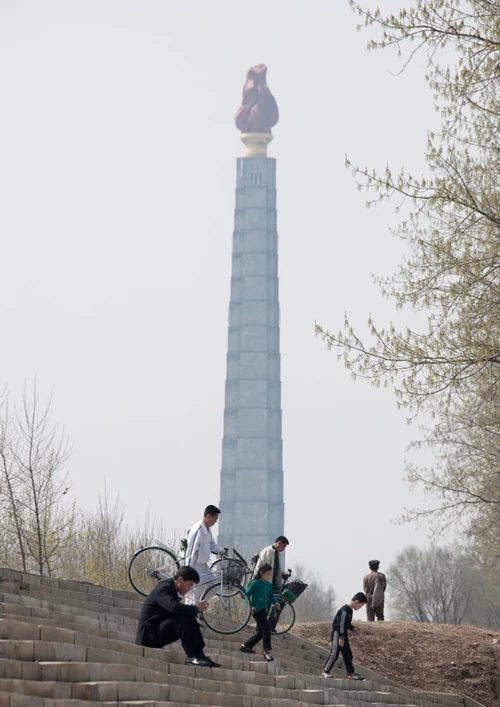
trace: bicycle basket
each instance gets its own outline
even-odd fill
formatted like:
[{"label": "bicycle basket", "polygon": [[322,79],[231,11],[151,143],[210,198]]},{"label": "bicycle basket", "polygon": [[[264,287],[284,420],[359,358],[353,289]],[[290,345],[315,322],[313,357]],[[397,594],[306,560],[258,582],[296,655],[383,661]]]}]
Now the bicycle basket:
[{"label": "bicycle basket", "polygon": [[292,603],[304,592],[308,585],[300,580],[294,580],[288,584],[283,592],[283,596],[284,596]]},{"label": "bicycle basket", "polygon": [[214,574],[219,580],[222,572],[223,576],[223,580],[224,584],[241,584],[245,575],[245,565],[238,560],[230,558],[225,558],[214,567]]}]

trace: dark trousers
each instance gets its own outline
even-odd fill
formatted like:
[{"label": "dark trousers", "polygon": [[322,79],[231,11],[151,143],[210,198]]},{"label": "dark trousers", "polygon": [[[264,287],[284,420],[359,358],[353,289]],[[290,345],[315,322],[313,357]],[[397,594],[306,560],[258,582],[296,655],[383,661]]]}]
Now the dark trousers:
[{"label": "dark trousers", "polygon": [[332,646],[330,655],[325,663],[324,672],[330,673],[339,657],[339,654],[342,654],[347,674],[350,675],[354,674],[353,657],[352,652],[347,637],[344,638],[344,645],[340,648],[339,641],[339,634],[336,630],[333,637]]},{"label": "dark trousers", "polygon": [[197,621],[194,616],[186,615],[178,615],[163,621],[149,631],[144,631],[140,637],[138,633],[136,643],[153,648],[162,648],[170,644],[180,640],[187,657],[202,657],[205,644]]},{"label": "dark trousers", "polygon": [[380,621],[384,621],[384,603],[381,604],[375,607],[370,606],[368,602],[366,606],[367,618],[368,621],[375,621],[375,618]]},{"label": "dark trousers", "polygon": [[264,652],[272,651],[271,642],[271,634],[266,610],[263,609],[254,613],[254,617],[257,625],[256,632],[243,644],[246,648],[251,649],[263,639],[263,646]]}]

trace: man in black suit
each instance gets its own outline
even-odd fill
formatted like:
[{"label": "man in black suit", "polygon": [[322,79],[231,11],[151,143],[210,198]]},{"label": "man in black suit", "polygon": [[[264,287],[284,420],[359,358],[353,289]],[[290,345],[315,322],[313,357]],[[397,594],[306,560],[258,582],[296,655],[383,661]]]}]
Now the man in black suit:
[{"label": "man in black suit", "polygon": [[199,582],[199,573],[189,565],[179,569],[173,577],[158,583],[145,600],[139,621],[136,639],[136,644],[154,648],[161,648],[180,639],[186,655],[186,664],[195,666],[208,667],[221,667],[204,654],[205,645],[197,619],[198,614],[208,609],[208,602],[199,602],[194,605],[187,605],[180,602],[179,595],[184,596]]}]

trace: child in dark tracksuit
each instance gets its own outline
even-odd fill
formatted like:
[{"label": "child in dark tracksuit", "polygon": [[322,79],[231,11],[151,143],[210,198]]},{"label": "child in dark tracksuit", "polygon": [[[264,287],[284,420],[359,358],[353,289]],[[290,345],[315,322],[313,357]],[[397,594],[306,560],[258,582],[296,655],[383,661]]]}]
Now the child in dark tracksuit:
[{"label": "child in dark tracksuit", "polygon": [[240,648],[241,652],[248,653],[256,653],[253,649],[257,643],[263,640],[264,655],[265,660],[269,662],[274,660],[271,651],[271,636],[268,618],[270,606],[279,602],[274,593],[271,582],[273,573],[272,565],[264,564],[259,570],[257,575],[245,591],[250,600],[253,608],[253,613],[257,626],[256,633],[247,640]]},{"label": "child in dark tracksuit", "polygon": [[350,679],[359,680],[365,679],[357,674],[354,669],[352,652],[348,640],[348,630],[354,631],[354,627],[352,624],[353,610],[357,611],[367,604],[367,598],[364,593],[360,592],[354,596],[350,602],[339,609],[334,618],[332,626],[332,633],[331,637],[332,643],[331,653],[327,660],[321,677],[327,678],[332,677],[331,672],[340,654],[342,654],[347,674]]}]

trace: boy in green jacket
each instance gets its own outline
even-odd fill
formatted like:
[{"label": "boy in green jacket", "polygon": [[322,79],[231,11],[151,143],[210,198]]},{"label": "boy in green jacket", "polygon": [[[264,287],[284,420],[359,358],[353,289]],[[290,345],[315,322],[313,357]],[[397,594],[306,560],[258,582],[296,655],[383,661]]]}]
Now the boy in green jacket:
[{"label": "boy in green jacket", "polygon": [[250,584],[246,590],[248,596],[253,607],[252,611],[256,622],[257,628],[256,633],[247,640],[240,648],[241,652],[255,654],[253,647],[263,639],[264,656],[265,660],[269,662],[273,661],[271,642],[271,636],[268,618],[270,606],[279,602],[274,593],[273,588],[271,583],[273,571],[272,565],[264,564],[259,570],[256,577]]}]

